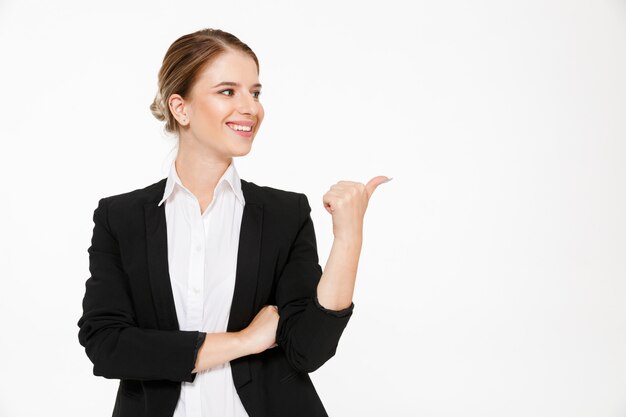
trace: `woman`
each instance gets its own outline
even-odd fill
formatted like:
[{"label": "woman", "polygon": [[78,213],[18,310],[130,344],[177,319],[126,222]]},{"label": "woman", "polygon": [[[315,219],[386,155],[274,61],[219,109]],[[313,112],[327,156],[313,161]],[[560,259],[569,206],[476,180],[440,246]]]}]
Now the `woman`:
[{"label": "woman", "polygon": [[78,322],[80,342],[94,366],[94,375],[120,380],[113,416],[240,417],[327,416],[308,374],[334,356],[338,342],[354,308],[352,297],[362,238],[363,217],[372,191],[388,178],[375,176],[367,185],[343,180],[331,187],[322,200],[333,218],[334,242],[324,273],[319,265],[310,205],[304,194],[260,186],[239,178],[232,157],[247,155],[265,114],[260,102],[259,63],[251,49],[232,34],[208,28],[179,38],[168,49],[159,74],[159,91],[151,107],[154,116],[165,121],[165,129],[179,137],[179,151],[167,177],[142,189],[102,198],[94,212],[94,231],[89,251],[91,276],[86,282],[82,316]]}]

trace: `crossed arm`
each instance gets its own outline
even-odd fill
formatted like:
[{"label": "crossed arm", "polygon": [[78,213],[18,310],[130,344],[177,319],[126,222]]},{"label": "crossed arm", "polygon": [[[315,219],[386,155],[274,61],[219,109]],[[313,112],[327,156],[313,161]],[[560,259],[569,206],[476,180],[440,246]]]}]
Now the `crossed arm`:
[{"label": "crossed arm", "polygon": [[[305,372],[312,372],[334,355],[338,341],[352,313],[354,306],[352,298],[361,246],[361,237],[356,235],[354,239],[335,238],[325,269],[322,273],[318,263],[318,259],[314,228],[310,214],[311,209],[306,196],[302,193],[299,203],[301,226],[291,251],[286,269],[281,276],[277,291],[277,301],[281,314],[277,336],[277,343],[284,348],[288,359],[293,366]],[[194,372],[201,371],[221,363],[256,352],[250,340],[241,332],[206,334],[207,338],[199,352]],[[310,284],[302,288],[303,276],[309,276]],[[316,282],[314,298],[307,296]],[[286,308],[290,317],[282,318]],[[308,274],[303,274],[303,270],[308,270]]]},{"label": "crossed arm", "polygon": [[[198,371],[253,353],[251,345],[241,332],[213,333],[207,334],[197,331],[145,329],[137,326],[128,285],[128,278],[122,266],[118,243],[109,227],[106,199],[101,199],[93,214],[94,226],[92,243],[89,249],[91,277],[87,280],[83,306],[83,314],[77,324],[80,328],[78,337],[94,367],[93,374],[107,378],[145,380],[160,379],[193,382]],[[276,342],[284,350],[288,360],[295,368],[305,372],[311,372],[318,368],[335,354],[339,339],[352,314],[354,305],[351,301],[360,249],[360,239],[351,242],[336,239],[323,275],[318,262],[315,234],[307,198],[302,193],[299,202],[300,227],[290,252],[288,260],[276,286],[276,300],[280,316],[276,334]]]}]

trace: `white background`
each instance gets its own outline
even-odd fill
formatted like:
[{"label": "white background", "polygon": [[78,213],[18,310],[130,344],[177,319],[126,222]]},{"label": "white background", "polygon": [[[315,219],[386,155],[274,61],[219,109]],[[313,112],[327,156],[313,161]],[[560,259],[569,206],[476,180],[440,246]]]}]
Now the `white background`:
[{"label": "white background", "polygon": [[336,356],[311,375],[330,416],[455,416],[498,417],[625,416],[626,406],[626,2],[616,0],[434,1],[201,1],[0,1],[0,135],[2,139],[0,270],[0,416],[111,416],[118,381],[92,376],[92,366],[77,338],[92,229],[92,216],[99,198],[144,187],[166,177],[174,146],[148,108],[156,92],[157,73],[168,46],[181,35],[211,26],[229,31],[251,46],[260,59],[266,117],[250,154],[235,161],[242,178],[259,184],[306,193],[312,206],[322,267],[332,244],[332,224],[321,197],[338,180],[366,181],[380,174],[395,178],[377,189],[368,208],[352,318],[339,344]]}]

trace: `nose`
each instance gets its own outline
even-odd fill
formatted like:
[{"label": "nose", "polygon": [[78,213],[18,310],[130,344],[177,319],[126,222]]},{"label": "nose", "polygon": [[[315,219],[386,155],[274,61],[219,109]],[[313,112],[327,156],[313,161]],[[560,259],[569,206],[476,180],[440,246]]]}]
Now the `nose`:
[{"label": "nose", "polygon": [[258,107],[255,98],[250,94],[240,94],[240,98],[238,104],[238,111],[242,114],[256,115],[258,112]]}]

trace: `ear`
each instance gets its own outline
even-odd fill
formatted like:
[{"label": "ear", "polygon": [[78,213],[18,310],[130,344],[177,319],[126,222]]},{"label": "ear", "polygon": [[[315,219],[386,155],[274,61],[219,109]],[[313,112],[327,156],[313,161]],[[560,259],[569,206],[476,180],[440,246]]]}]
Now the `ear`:
[{"label": "ear", "polygon": [[169,99],[168,104],[173,116],[175,117],[179,124],[184,125],[188,124],[188,118],[185,105],[185,100],[178,94],[172,94]]}]

